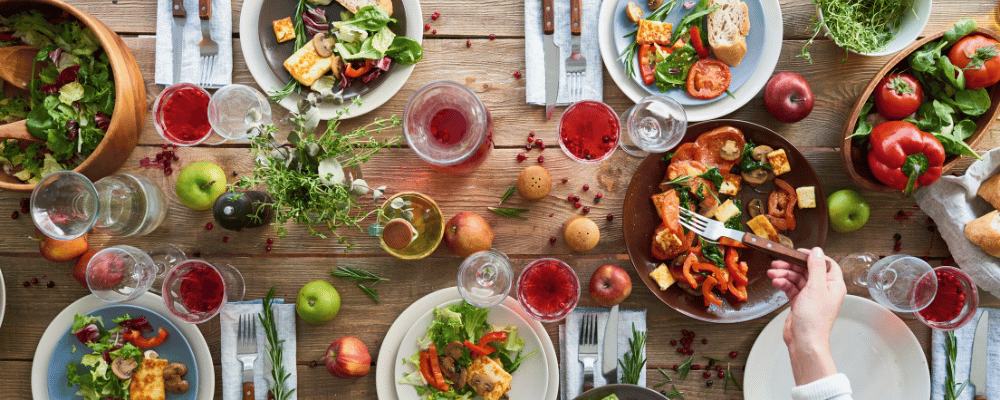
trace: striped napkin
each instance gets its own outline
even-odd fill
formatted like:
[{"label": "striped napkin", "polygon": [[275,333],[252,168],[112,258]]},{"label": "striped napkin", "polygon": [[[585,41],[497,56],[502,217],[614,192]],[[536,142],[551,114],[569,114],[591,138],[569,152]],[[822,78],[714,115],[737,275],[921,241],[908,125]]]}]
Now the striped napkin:
[{"label": "striped napkin", "polygon": [[[222,390],[224,400],[235,400],[242,399],[242,388],[243,366],[236,356],[236,345],[239,317],[244,314],[258,315],[262,310],[262,300],[227,303],[220,313],[221,338]],[[295,304],[284,304],[284,300],[276,298],[272,306],[277,326],[278,340],[284,340],[284,352],[282,361],[286,371],[290,376],[287,381],[290,390],[297,387],[295,309]],[[267,400],[267,388],[271,387],[270,373],[271,369],[266,350],[267,341],[259,319],[255,318],[258,354],[254,368],[255,400]],[[297,393],[293,392],[289,400],[297,400]]]},{"label": "striped napkin", "polygon": [[[989,318],[986,349],[987,353],[986,362],[986,393],[988,399],[1000,399],[1000,309],[980,308],[974,318],[964,326],[954,331],[957,339],[956,374],[954,380],[959,383],[965,382],[971,371],[972,351],[976,334],[979,318]],[[943,399],[946,374],[947,354],[945,348],[945,332],[933,330],[932,343],[931,399]],[[959,396],[958,400],[971,400],[978,391],[983,391],[982,388],[976,388],[970,383]]]},{"label": "striped napkin", "polygon": [[[559,339],[562,364],[560,373],[561,385],[560,395],[562,400],[572,399],[580,395],[583,382],[583,364],[579,361],[578,354],[581,320],[582,315],[592,313],[598,313],[598,358],[595,364],[594,387],[600,387],[607,384],[602,375],[602,351],[605,338],[604,333],[611,309],[603,308],[593,308],[579,307],[574,310],[566,317],[565,324],[559,326]],[[617,339],[618,343],[618,360],[622,359],[629,350],[629,339],[633,338],[632,331],[633,323],[637,331],[646,331],[646,310],[633,310],[619,309],[619,322]],[[645,386],[646,378],[646,369],[642,368],[638,382],[638,386]],[[622,373],[620,365],[618,369],[619,381]]]}]

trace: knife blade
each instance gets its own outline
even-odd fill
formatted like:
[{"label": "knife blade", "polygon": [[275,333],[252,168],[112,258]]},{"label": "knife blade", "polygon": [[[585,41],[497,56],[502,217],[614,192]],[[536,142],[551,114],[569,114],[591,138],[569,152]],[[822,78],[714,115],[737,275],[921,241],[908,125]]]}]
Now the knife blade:
[{"label": "knife blade", "polygon": [[619,310],[619,305],[614,305],[611,309],[605,331],[602,340],[604,341],[602,355],[602,374],[607,382],[607,384],[617,383],[618,379],[618,340]]},{"label": "knife blade", "polygon": [[542,0],[542,7],[543,27],[545,66],[546,113],[546,120],[551,119],[556,102],[559,88],[559,58],[560,50],[554,41],[554,0]]},{"label": "knife blade", "polygon": [[970,381],[975,387],[977,399],[985,399],[986,389],[986,377],[987,351],[989,312],[983,312],[980,317],[976,328],[972,351],[972,359],[970,377]]},{"label": "knife blade", "polygon": [[183,30],[186,20],[187,14],[183,4],[183,0],[172,0],[172,9],[173,21],[172,25],[173,59],[173,79],[172,84],[176,84],[180,82],[181,63],[183,52]]}]

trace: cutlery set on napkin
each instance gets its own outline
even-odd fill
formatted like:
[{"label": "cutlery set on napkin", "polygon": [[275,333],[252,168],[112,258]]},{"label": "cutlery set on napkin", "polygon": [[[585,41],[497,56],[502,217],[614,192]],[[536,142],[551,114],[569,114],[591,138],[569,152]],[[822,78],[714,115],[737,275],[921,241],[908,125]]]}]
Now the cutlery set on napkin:
[{"label": "cutlery set on napkin", "polygon": [[[559,333],[561,358],[561,400],[573,399],[592,387],[600,387],[608,384],[619,383],[621,374],[618,362],[630,350],[629,341],[633,336],[633,325],[637,331],[646,331],[646,310],[620,310],[617,305],[609,310],[605,309],[578,307],[567,316],[564,324],[559,326]],[[637,385],[645,387],[646,369],[642,368]]]},{"label": "cutlery set on napkin", "polygon": [[[957,349],[954,382],[960,385],[968,379],[969,383],[959,396],[957,400],[986,399],[1000,399],[1000,309],[980,308],[970,322],[955,331]],[[932,338],[932,399],[943,398],[947,373],[947,365],[948,356],[945,343],[945,332],[934,330]]]},{"label": "cutlery set on napkin", "polygon": [[525,59],[526,99],[529,104],[546,105],[546,117],[550,118],[555,105],[566,105],[582,100],[603,100],[602,68],[598,43],[597,23],[601,0],[527,0],[525,4]]},{"label": "cutlery set on napkin", "polygon": [[207,88],[219,88],[232,83],[233,58],[232,53],[232,11],[230,2],[226,0],[158,0],[157,25],[154,80],[156,84],[167,86],[179,83],[191,83]]},{"label": "cutlery set on napkin", "polygon": [[[273,383],[270,379],[272,367],[269,362],[267,346],[268,342],[258,316],[262,309],[262,300],[234,303],[228,303],[220,313],[221,338],[222,390],[224,400],[249,399],[264,400],[268,398],[267,390]],[[284,304],[282,299],[275,299],[273,306],[274,317],[278,339],[284,341],[282,363],[286,372],[290,374],[286,382],[289,389],[295,389],[297,380],[296,357],[295,304]],[[297,394],[292,392],[290,399],[297,399]],[[253,367],[246,369],[244,362]],[[254,324],[247,329],[247,322]],[[246,396],[248,388],[252,396]]]}]

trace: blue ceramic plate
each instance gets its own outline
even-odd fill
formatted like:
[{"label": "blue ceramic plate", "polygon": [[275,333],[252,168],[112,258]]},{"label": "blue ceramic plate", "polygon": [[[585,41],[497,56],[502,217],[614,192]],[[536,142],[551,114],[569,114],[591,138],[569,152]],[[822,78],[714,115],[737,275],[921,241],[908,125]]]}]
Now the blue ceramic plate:
[{"label": "blue ceramic plate", "polygon": [[[730,68],[732,78],[728,91],[735,93],[743,84],[748,81],[760,62],[764,53],[765,33],[771,27],[765,19],[760,0],[743,0],[746,4],[748,9],[751,28],[747,39],[747,52],[741,63],[736,67]],[[630,43],[634,42],[634,37],[624,37],[637,29],[637,24],[633,23],[626,15],[625,10],[629,1],[635,2],[643,11],[645,17],[651,13],[645,1],[629,0],[618,0],[613,19],[613,30],[615,47],[619,56]],[[632,78],[650,94],[655,95],[663,94],[672,98],[682,105],[699,105],[711,103],[727,97],[725,93],[711,99],[703,100],[692,97],[683,89],[674,89],[661,93],[655,84],[644,86],[641,78],[638,74],[638,59],[627,60],[634,65],[638,75]],[[677,0],[677,4],[664,21],[676,25],[691,11],[684,8],[683,3],[687,0]],[[708,34],[704,31],[702,35]]]},{"label": "blue ceramic plate", "polygon": [[[162,327],[168,332],[168,336],[164,343],[153,348],[158,353],[160,358],[164,358],[172,362],[182,362],[188,367],[188,372],[183,378],[189,382],[189,390],[183,394],[178,395],[168,393],[168,399],[175,400],[188,400],[195,399],[198,392],[198,370],[192,350],[187,340],[180,332],[175,325],[161,315],[145,308],[129,305],[111,305],[91,312],[86,315],[101,317],[106,329],[111,327],[114,319],[126,314],[134,317],[145,316],[148,322],[156,329]],[[67,327],[64,335],[60,337],[54,348],[48,368],[48,393],[50,399],[70,399],[75,400],[83,398],[74,394],[80,389],[75,385],[71,387],[67,385],[67,366],[71,360],[78,362],[83,355],[90,354],[89,348],[81,344],[75,336],[70,333],[71,327]],[[72,352],[73,346],[77,347],[76,352]]]}]

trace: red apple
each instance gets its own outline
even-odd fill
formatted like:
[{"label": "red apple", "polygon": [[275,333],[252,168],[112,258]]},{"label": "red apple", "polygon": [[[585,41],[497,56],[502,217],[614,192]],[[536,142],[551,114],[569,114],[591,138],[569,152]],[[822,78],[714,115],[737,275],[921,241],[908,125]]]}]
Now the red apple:
[{"label": "red apple", "polygon": [[601,305],[606,307],[610,307],[620,303],[630,295],[632,290],[632,283],[629,274],[623,269],[614,265],[605,265],[598,268],[593,274],[589,283],[589,292],[591,297]]},{"label": "red apple", "polygon": [[72,275],[77,281],[81,285],[85,288],[89,289],[87,282],[86,273],[87,267],[90,260],[99,250],[95,249],[89,250],[76,260]]},{"label": "red apple", "polygon": [[444,237],[444,241],[450,250],[454,253],[462,257],[467,257],[472,254],[481,251],[489,250],[492,246],[494,238],[494,233],[487,221],[477,214],[470,212],[461,212],[450,219],[445,228]]},{"label": "red apple", "polygon": [[360,339],[353,337],[344,337],[333,342],[329,347],[325,358],[327,369],[332,375],[342,378],[357,378],[365,376],[369,372],[371,365],[371,357],[367,348]]},{"label": "red apple", "polygon": [[814,105],[814,99],[813,94],[807,82],[801,75],[786,71],[779,73],[772,77],[765,87],[764,98],[764,104],[769,113],[780,121],[788,123],[798,122],[810,114]]}]

